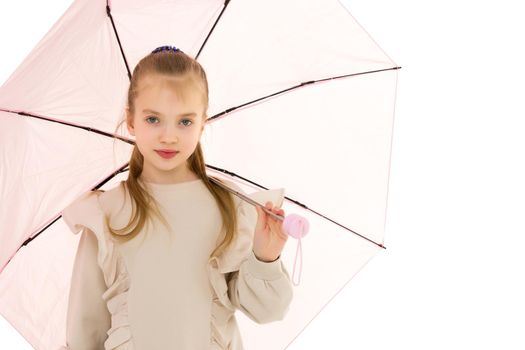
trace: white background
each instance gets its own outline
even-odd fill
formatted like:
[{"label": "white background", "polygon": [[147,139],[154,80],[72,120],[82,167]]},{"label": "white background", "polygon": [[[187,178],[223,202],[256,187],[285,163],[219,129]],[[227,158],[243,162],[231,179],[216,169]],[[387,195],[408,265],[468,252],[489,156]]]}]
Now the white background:
[{"label": "white background", "polygon": [[[296,350],[309,349],[525,349],[525,255],[523,251],[525,240],[525,44],[525,23],[520,1],[380,1],[348,0],[343,2],[356,19],[395,62],[400,66],[390,175],[385,250],[381,251],[322,311],[288,349]],[[0,1],[0,83],[5,80],[67,8],[71,1],[26,1]],[[0,316],[0,349],[31,349],[25,340]]]}]

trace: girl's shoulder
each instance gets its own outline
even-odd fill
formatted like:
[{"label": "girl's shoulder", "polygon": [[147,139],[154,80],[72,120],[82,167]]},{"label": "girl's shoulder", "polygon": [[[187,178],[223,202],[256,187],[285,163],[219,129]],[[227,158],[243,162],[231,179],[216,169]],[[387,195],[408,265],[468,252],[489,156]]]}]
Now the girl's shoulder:
[{"label": "girl's shoulder", "polygon": [[108,190],[93,190],[85,192],[69,204],[62,212],[62,217],[73,233],[78,233],[83,226],[88,227],[101,220],[105,216],[113,217],[124,204],[125,193],[122,182],[116,186]]},{"label": "girl's shoulder", "polygon": [[104,213],[109,214],[114,214],[118,209],[118,208],[124,204],[127,197],[129,197],[126,192],[125,187],[125,181],[120,181],[117,185],[112,188],[108,190],[102,191],[98,191],[98,198],[99,204]]},{"label": "girl's shoulder", "polygon": [[120,181],[117,185],[110,189],[99,193],[98,199],[99,207],[106,217],[107,216],[112,227],[124,227],[129,221],[132,214],[132,209],[131,198],[125,187],[125,181]]},{"label": "girl's shoulder", "polygon": [[96,233],[98,231],[96,226],[102,216],[102,212],[99,203],[98,199],[101,191],[92,190],[84,193],[78,197],[62,210],[62,218],[63,220],[73,233],[77,234],[85,227]]},{"label": "girl's shoulder", "polygon": [[[234,190],[243,194],[246,194],[246,190],[245,192],[239,185],[234,182],[230,180],[224,179],[221,178],[220,180],[223,184],[229,188]],[[241,202],[243,200],[236,195],[232,193],[234,201],[237,207]]]},{"label": "girl's shoulder", "polygon": [[[257,202],[263,205],[268,201],[270,201],[275,205],[280,207],[283,204],[285,195],[285,188],[266,189],[252,190],[246,190],[242,189],[239,185],[231,180],[227,180],[221,179],[227,186]],[[234,200],[237,205],[242,204],[246,205],[251,207],[251,204],[240,198],[236,195],[234,195]]]}]

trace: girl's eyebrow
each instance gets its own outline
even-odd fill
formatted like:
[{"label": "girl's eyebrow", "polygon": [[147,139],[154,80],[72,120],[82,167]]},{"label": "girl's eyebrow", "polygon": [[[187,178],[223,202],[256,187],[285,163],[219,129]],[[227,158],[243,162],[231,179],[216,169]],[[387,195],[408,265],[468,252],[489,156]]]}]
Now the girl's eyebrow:
[{"label": "girl's eyebrow", "polygon": [[[156,114],[162,116],[162,114],[156,111],[149,109],[145,109],[144,108],[143,113],[151,113]],[[188,112],[181,115],[183,117],[197,116],[196,115],[196,113],[192,112]]]}]

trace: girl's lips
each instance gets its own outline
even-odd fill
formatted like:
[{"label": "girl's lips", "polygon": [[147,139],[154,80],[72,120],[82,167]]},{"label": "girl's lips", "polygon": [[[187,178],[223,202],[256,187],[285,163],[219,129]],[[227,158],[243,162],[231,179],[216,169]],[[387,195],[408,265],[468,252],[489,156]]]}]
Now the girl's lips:
[{"label": "girl's lips", "polygon": [[156,150],[155,150],[160,156],[166,159],[172,158],[174,156],[179,152],[175,151],[167,152]]}]

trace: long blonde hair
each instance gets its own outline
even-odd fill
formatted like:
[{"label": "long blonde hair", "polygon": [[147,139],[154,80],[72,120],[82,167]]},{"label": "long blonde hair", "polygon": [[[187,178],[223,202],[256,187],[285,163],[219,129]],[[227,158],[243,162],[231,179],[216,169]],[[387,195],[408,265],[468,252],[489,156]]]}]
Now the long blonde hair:
[{"label": "long blonde hair", "polygon": [[[159,74],[169,76],[177,86],[176,92],[184,101],[185,96],[197,92],[201,94],[204,108],[203,123],[207,120],[208,98],[208,86],[207,79],[204,69],[195,59],[180,51],[162,51],[155,53],[151,53],[141,59],[134,69],[128,91],[127,102],[131,118],[134,114],[135,110],[134,102],[138,94],[138,84],[141,79],[149,74]],[[125,242],[131,240],[141,232],[147,221],[151,219],[151,215],[156,215],[167,227],[169,225],[159,210],[157,202],[144,186],[140,178],[143,168],[143,156],[135,143],[129,163],[129,174],[127,179],[122,182],[124,189],[129,195],[132,205],[132,212],[130,221],[126,226],[120,229],[112,229],[109,224],[109,218],[105,215],[105,223],[112,238],[119,242]],[[233,196],[230,192],[212,181],[206,173],[203,152],[199,141],[194,152],[188,159],[189,169],[201,179],[215,199],[221,213],[222,221],[221,233],[224,233],[224,240],[211,252],[210,257],[219,255],[236,239],[237,223],[237,218]],[[126,117],[117,124],[117,128],[126,121]],[[223,184],[219,178],[212,177]]]}]

